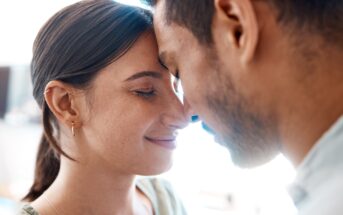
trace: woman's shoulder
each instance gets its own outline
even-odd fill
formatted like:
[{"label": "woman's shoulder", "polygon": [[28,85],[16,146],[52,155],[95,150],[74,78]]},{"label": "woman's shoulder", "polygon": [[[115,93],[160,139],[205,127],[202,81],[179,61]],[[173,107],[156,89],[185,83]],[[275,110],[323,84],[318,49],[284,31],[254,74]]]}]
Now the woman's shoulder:
[{"label": "woman's shoulder", "polygon": [[173,194],[173,190],[172,186],[170,182],[166,180],[161,178],[151,177],[145,177],[137,180],[137,186],[140,188],[144,187],[146,189],[154,193],[160,194],[166,192],[172,196]]},{"label": "woman's shoulder", "polygon": [[157,214],[170,215],[168,214],[179,215],[183,215],[187,214],[181,200],[176,194],[171,184],[166,180],[159,178],[142,178],[137,181],[137,185],[140,190],[146,194],[152,203],[156,213]]},{"label": "woman's shoulder", "polygon": [[[174,191],[172,185],[166,180],[158,178],[142,178],[137,181],[137,185],[140,190],[149,198],[152,203],[156,215],[187,215],[186,211],[181,201],[177,196]],[[24,205],[21,209],[17,215],[39,215],[37,211],[33,207],[29,205]]]},{"label": "woman's shoulder", "polygon": [[28,205],[24,205],[20,210],[17,215],[39,215],[38,212],[36,212],[32,206]]}]

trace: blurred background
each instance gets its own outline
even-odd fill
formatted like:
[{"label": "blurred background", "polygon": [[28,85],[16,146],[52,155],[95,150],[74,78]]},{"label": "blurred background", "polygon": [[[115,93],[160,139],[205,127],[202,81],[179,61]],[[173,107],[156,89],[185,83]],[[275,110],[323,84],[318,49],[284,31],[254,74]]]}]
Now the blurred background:
[{"label": "blurred background", "polygon": [[[29,66],[32,44],[39,29],[49,17],[63,7],[77,1],[74,0],[32,0],[28,1],[20,0],[15,1],[7,0],[0,0],[0,153],[0,215],[15,214],[15,210],[20,206],[20,200],[27,191],[33,181],[34,164],[38,144],[42,131],[40,120],[39,110],[31,95],[31,86]],[[239,169],[232,164],[228,151],[214,142],[213,137],[204,131],[200,123],[196,123],[189,126],[181,132],[178,141],[178,148],[175,153],[173,169],[160,176],[169,180],[183,200],[190,214],[203,215],[289,215],[295,213],[295,209],[286,189],[295,176],[295,172],[290,163],[281,155],[268,164],[258,168],[247,170]],[[135,5],[140,5],[139,0],[123,0],[119,2]]]}]

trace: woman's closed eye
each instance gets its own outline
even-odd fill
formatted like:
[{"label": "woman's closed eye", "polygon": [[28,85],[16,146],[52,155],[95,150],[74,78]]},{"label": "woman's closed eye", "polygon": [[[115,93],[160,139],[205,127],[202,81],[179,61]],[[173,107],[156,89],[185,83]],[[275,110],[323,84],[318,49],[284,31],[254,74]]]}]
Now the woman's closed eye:
[{"label": "woman's closed eye", "polygon": [[150,98],[156,95],[156,93],[155,89],[151,88],[145,88],[143,89],[139,89],[134,91],[134,93],[138,96],[145,98]]}]

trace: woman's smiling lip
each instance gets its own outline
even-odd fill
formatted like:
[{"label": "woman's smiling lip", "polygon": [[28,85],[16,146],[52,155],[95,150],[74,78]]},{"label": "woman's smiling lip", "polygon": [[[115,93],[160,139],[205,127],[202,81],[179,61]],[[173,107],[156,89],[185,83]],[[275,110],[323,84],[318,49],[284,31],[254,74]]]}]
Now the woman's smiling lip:
[{"label": "woman's smiling lip", "polygon": [[144,138],[150,142],[165,148],[171,150],[175,149],[176,147],[176,138],[174,137],[164,137],[158,138],[146,137]]}]

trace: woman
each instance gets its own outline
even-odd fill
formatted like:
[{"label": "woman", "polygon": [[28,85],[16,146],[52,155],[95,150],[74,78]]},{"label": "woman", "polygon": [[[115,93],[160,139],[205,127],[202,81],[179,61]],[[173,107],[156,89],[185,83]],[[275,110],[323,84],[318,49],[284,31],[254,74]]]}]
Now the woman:
[{"label": "woman", "polygon": [[172,152],[175,147],[176,131],[187,125],[182,105],[175,94],[173,80],[170,74],[158,61],[158,51],[152,27],[151,14],[143,9],[122,5],[111,0],[95,0],[78,2],[58,12],[41,29],[34,43],[32,66],[33,95],[43,111],[44,132],[37,158],[34,184],[24,199],[32,203],[23,207],[21,214],[37,214],[46,215],[61,214],[65,215],[86,214],[136,214],[143,215],[147,214],[164,215],[185,213],[181,204],[173,194],[168,184],[156,179],[143,179],[135,181],[136,175],[156,175],[170,169]]}]

